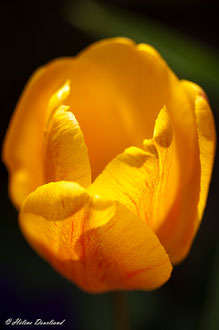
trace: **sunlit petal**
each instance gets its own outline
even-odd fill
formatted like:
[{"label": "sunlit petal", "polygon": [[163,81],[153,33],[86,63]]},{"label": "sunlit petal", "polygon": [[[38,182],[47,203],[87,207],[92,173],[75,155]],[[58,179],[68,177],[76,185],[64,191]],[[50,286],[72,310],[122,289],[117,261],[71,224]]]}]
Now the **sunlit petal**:
[{"label": "sunlit petal", "polygon": [[75,183],[67,182],[57,182],[48,184],[40,187],[33,193],[28,196],[20,213],[20,225],[25,236],[32,246],[61,273],[84,289],[90,292],[101,292],[118,289],[152,289],[161,285],[169,278],[172,267],[165,251],[158,239],[149,226],[125,207],[116,201],[112,201],[96,196],[89,195],[82,187]]},{"label": "sunlit petal", "polygon": [[212,171],[215,153],[216,141],[216,133],[214,120],[212,112],[207,100],[205,92],[197,85],[191,82],[183,80],[182,84],[185,89],[190,97],[194,107],[194,112],[196,117],[197,129],[198,133],[200,154],[201,170],[201,181],[200,198],[198,207],[199,215],[198,219],[197,226],[198,227],[203,215],[206,203]]},{"label": "sunlit petal", "polygon": [[60,106],[53,114],[49,122],[45,131],[44,152],[45,166],[44,164],[45,174],[45,182],[59,181],[64,180],[76,182],[80,183],[82,186],[86,187],[90,185],[91,181],[91,172],[87,150],[81,130],[77,121],[70,111],[69,107],[64,106]]}]

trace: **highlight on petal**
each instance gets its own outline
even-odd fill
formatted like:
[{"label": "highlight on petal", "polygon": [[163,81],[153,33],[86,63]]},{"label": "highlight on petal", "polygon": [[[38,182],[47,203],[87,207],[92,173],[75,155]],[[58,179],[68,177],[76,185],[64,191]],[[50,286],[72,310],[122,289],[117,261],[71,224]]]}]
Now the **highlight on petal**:
[{"label": "highlight on petal", "polygon": [[67,80],[51,97],[48,104],[47,109],[46,116],[45,125],[48,125],[54,113],[57,109],[58,108],[63,105],[67,97],[69,96],[70,92],[70,80]]},{"label": "highlight on petal", "polygon": [[153,139],[149,140],[144,140],[144,150],[135,147],[131,147],[127,149],[108,164],[105,169],[96,179],[88,189],[93,193],[117,200],[143,219],[144,222],[150,225],[155,232],[166,219],[166,217],[176,198],[177,177],[174,177],[175,165],[173,157],[172,129],[166,107],[164,107],[160,112],[156,122]]},{"label": "highlight on petal", "polygon": [[207,199],[210,181],[212,173],[215,153],[216,137],[215,130],[215,126],[213,116],[210,108],[205,98],[201,97],[202,96],[197,96],[195,103],[195,111],[197,126],[199,141],[200,152],[201,170],[201,183],[200,198],[198,207],[199,213],[199,222],[201,221],[205,207]]},{"label": "highlight on petal", "polygon": [[[155,195],[153,206],[153,224],[152,226],[154,231],[157,232],[163,223],[167,218],[169,211],[173,206],[175,202],[178,191],[177,191],[179,183],[179,171],[176,152],[175,140],[173,134],[173,130],[168,112],[168,110],[165,105],[161,110],[156,120],[154,130],[153,137],[152,141],[157,151],[159,166],[158,179],[158,183]],[[144,140],[144,149],[148,148],[148,140]]]},{"label": "highlight on petal", "polygon": [[111,290],[126,290],[135,289],[150,290],[162,285],[169,278],[172,268],[168,256],[151,228],[132,212],[118,202],[89,194],[86,190],[76,183],[62,181],[41,186],[27,197],[24,203],[19,217],[21,228],[25,236],[32,246],[61,273],[84,290],[91,292],[103,292]]},{"label": "highlight on petal", "polygon": [[47,124],[44,142],[44,159],[45,179],[45,183],[55,181],[63,180],[77,182],[86,187],[90,185],[91,181],[91,172],[89,160],[86,147],[83,136],[78,123],[74,116],[70,111],[69,107],[65,106],[59,106],[53,114]]},{"label": "highlight on petal", "polygon": [[199,144],[200,155],[201,169],[201,177],[200,198],[198,206],[198,214],[199,212],[198,220],[196,226],[196,231],[201,221],[207,200],[210,181],[213,168],[213,164],[215,155],[216,137],[216,132],[214,120],[212,112],[207,100],[206,94],[199,86],[194,83],[188,81],[182,80],[181,84],[188,94],[192,102],[196,120],[198,136]]}]

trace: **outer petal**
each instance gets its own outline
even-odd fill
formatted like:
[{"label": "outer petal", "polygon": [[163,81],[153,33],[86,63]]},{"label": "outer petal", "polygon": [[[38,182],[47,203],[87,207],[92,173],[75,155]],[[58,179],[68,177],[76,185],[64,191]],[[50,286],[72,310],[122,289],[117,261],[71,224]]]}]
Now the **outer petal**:
[{"label": "outer petal", "polygon": [[90,195],[79,184],[68,182],[57,182],[48,184],[40,187],[26,198],[20,214],[20,224],[23,232],[30,243],[42,255],[61,273],[85,290],[91,292],[102,292],[110,290],[127,289],[152,289],[161,285],[169,278],[172,268],[166,253],[153,231],[139,218],[122,205],[117,202]]},{"label": "outer petal", "polygon": [[199,214],[197,225],[198,226],[202,218],[206,203],[212,171],[215,153],[216,139],[216,133],[214,120],[212,112],[207,100],[207,98],[203,90],[197,85],[191,82],[187,81],[182,81],[181,83],[187,92],[190,98],[193,105],[196,118],[197,129],[198,133],[200,154],[201,170],[201,179],[200,198],[198,206],[198,210]]},{"label": "outer petal", "polygon": [[91,182],[91,171],[87,152],[87,148],[84,142],[84,138],[77,121],[73,115],[69,110],[70,107],[60,106],[51,117],[48,124],[45,133],[44,149],[45,157],[45,182],[65,180],[77,182],[86,188]]},{"label": "outer petal", "polygon": [[3,147],[3,159],[9,170],[9,189],[10,197],[18,209],[25,197],[38,186],[44,183],[44,158],[43,154],[44,136],[44,129],[49,116],[63,101],[67,96],[69,92],[69,88],[66,82],[68,80],[70,67],[76,78],[79,74],[84,75],[89,72],[85,63],[76,64],[74,60],[66,58],[54,61],[36,71],[27,85],[22,95],[16,108],[9,126]]},{"label": "outer petal", "polygon": [[9,170],[9,191],[11,199],[18,209],[25,197],[38,186],[44,183],[44,170],[42,165],[43,161],[42,148],[44,136],[43,132],[44,128],[46,112],[50,97],[57,91],[64,82],[61,77],[67,61],[59,61],[56,66],[44,67],[37,70],[31,78],[24,91],[21,97],[11,120],[3,146],[3,159]]}]

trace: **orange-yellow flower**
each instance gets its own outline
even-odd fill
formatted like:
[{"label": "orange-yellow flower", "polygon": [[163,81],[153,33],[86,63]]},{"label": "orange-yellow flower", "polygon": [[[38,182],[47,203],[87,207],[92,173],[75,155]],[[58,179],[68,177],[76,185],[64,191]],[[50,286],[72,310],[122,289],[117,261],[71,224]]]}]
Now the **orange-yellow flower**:
[{"label": "orange-yellow flower", "polygon": [[124,37],[96,42],[74,58],[58,59],[39,69],[30,80],[21,97],[12,119],[4,142],[3,159],[9,170],[9,190],[12,201],[20,210],[19,219],[22,232],[31,245],[57,270],[80,287],[90,292],[101,292],[117,289],[155,289],[169,279],[173,264],[180,262],[187,254],[200,223],[205,206],[214,158],[215,144],[215,129],[213,116],[206,97],[201,88],[193,83],[179,80],[152,46],[144,44],[137,45]]}]

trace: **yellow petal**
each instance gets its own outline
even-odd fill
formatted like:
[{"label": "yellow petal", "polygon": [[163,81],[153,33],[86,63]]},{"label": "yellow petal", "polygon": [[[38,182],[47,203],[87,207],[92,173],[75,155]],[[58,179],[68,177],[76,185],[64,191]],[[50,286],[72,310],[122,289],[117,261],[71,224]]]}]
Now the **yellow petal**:
[{"label": "yellow petal", "polygon": [[[137,215],[142,218],[144,222],[148,224],[158,236],[173,262],[177,262],[185,256],[191,244],[194,233],[194,224],[196,220],[197,202],[197,186],[193,187],[192,182],[182,181],[183,174],[176,144],[176,137],[174,136],[169,115],[165,106],[160,112],[155,125],[153,139],[149,140],[144,140],[144,150],[134,147],[130,147],[108,164],[104,171],[99,175],[92,185],[88,188],[90,192],[103,196],[117,200],[128,208]],[[188,176],[187,171],[184,177]]]},{"label": "yellow petal", "polygon": [[[163,222],[167,221],[168,214],[173,206],[177,197],[180,179],[179,176],[179,165],[176,151],[175,138],[173,134],[173,131],[170,118],[166,106],[160,112],[157,119],[156,119],[152,141],[157,151],[158,164],[157,179],[157,185],[156,190],[154,194],[153,205],[150,206],[153,208],[152,217],[152,227],[155,232],[158,232],[163,223]],[[147,150],[150,141],[144,139],[144,148]]]},{"label": "yellow petal", "polygon": [[[177,198],[179,183],[179,176],[177,172],[177,168],[178,164],[176,159],[177,155],[174,152],[174,147],[173,134],[169,116],[165,106],[160,112],[155,124],[153,140],[144,140],[144,150],[135,147],[131,147],[127,149],[108,164],[104,171],[100,174],[88,189],[93,193],[117,200],[143,219],[155,232],[159,230],[163,223],[166,219]],[[174,230],[171,233],[173,236]]]},{"label": "yellow petal", "polygon": [[[155,227],[154,229],[161,242],[169,255],[172,263],[178,263],[184,259],[190,249],[194,236],[194,228],[197,217],[197,210],[199,190],[200,170],[198,155],[197,135],[195,133],[195,122],[191,119],[190,123],[184,122],[185,126],[182,132],[178,123],[169,120],[172,119],[163,110],[160,114],[156,122],[154,133],[154,140],[159,156],[159,175],[160,179],[154,206],[154,217],[158,219],[159,226]],[[193,130],[189,134],[186,130],[186,123]],[[191,138],[190,142],[190,146],[186,145],[188,136]],[[185,141],[185,145],[181,144],[186,134],[188,135]],[[174,129],[171,133],[170,126],[170,122]],[[163,209],[168,212],[163,213]],[[190,112],[193,110],[190,106]],[[190,155],[190,160],[187,156]]]},{"label": "yellow petal", "polygon": [[216,133],[214,120],[212,112],[207,100],[206,94],[204,92],[199,86],[191,82],[187,81],[182,81],[183,86],[187,92],[194,106],[194,110],[196,118],[197,128],[198,133],[200,154],[201,170],[201,179],[200,198],[198,206],[199,217],[197,222],[196,227],[198,227],[202,218],[203,214],[206,204],[213,165],[215,155],[216,137]]},{"label": "yellow petal", "polygon": [[37,70],[33,75],[25,88],[16,108],[11,121],[4,141],[2,157],[9,171],[9,191],[11,199],[17,208],[19,208],[25,197],[31,192],[44,183],[44,157],[43,153],[44,137],[44,131],[46,123],[56,107],[60,105],[69,93],[69,76],[73,76],[77,81],[77,76],[88,74],[87,65],[81,62],[76,64],[74,59],[63,58],[63,59],[56,60],[45,66]]},{"label": "yellow petal", "polygon": [[105,197],[117,200],[143,219],[145,223],[152,224],[152,214],[153,209],[151,206],[153,203],[154,196],[158,182],[158,163],[157,152],[152,143],[150,147],[149,147],[147,152],[139,148],[131,147],[127,149],[108,164],[104,171],[100,174],[94,182],[88,189],[91,193],[95,194],[95,193]]},{"label": "yellow petal", "polygon": [[[34,190],[37,186],[43,182],[42,168],[39,164],[40,160],[38,146],[39,131],[42,132],[43,128],[43,122],[40,118],[38,111],[33,114],[32,111],[34,107],[40,111],[39,102],[41,98],[40,92],[41,88],[37,81],[41,80],[45,73],[45,68],[40,68],[31,79],[24,93],[22,98],[17,106],[17,109],[14,113],[12,118],[4,141],[3,150],[3,160],[9,171],[9,191],[10,197],[15,206],[19,208],[23,200],[28,193]],[[33,87],[35,90],[35,95],[32,95]]]},{"label": "yellow petal", "polygon": [[30,244],[61,273],[83,289],[90,292],[102,292],[110,290],[128,289],[141,289],[146,290],[156,288],[168,280],[172,268],[168,256],[153,231],[138,217],[118,202],[104,199],[99,196],[89,195],[85,189],[75,183],[61,181],[45,185],[40,187],[26,198],[20,214],[20,224],[23,232]]},{"label": "yellow petal", "polygon": [[34,73],[26,87],[18,103],[9,126],[4,142],[3,149],[3,159],[9,170],[9,191],[11,199],[18,209],[25,197],[38,186],[44,183],[44,170],[42,164],[43,160],[42,153],[42,149],[44,134],[43,135],[46,112],[50,97],[58,90],[65,81],[62,77],[67,65],[68,60],[59,60],[51,65],[40,68]]},{"label": "yellow petal", "polygon": [[86,187],[90,185],[91,181],[91,173],[88,155],[82,132],[81,131],[78,122],[70,111],[69,107],[64,106],[60,106],[52,115],[47,126],[45,133],[44,149],[45,161],[44,165],[45,173],[45,182],[59,181],[62,180],[77,182]]},{"label": "yellow petal", "polygon": [[[108,104],[103,111],[99,105],[95,110],[96,103],[92,102],[92,111],[95,119],[102,116],[99,122],[95,123],[96,141],[92,146],[90,141],[95,139],[93,131],[88,128],[84,129],[82,123],[84,118],[79,118],[80,114],[75,114],[85,135],[85,140],[89,150],[94,150],[89,153],[92,167],[97,164],[101,165],[95,173],[93,178],[103,170],[107,163],[126,148],[132,145],[141,148],[143,139],[152,137],[154,124],[160,110],[166,104],[170,103],[173,112],[182,108],[177,105],[187,101],[184,91],[178,92],[178,83],[176,77],[173,77],[170,70],[164,61],[152,47],[143,44],[137,45],[131,40],[124,38],[114,38],[101,41],[93,44],[89,47],[79,54],[79,59],[87,60],[98,68],[99,76],[99,83],[106,89],[102,92]],[[172,93],[177,91],[176,104],[173,105],[172,98]],[[90,135],[86,140],[86,134]],[[94,156],[99,158],[95,161]]]},{"label": "yellow petal", "polygon": [[67,80],[60,89],[55,92],[50,99],[48,104],[47,115],[46,123],[47,123],[59,106],[63,105],[64,102],[70,93],[70,84],[71,84],[70,80]]},{"label": "yellow petal", "polygon": [[[156,232],[161,242],[165,247],[173,263],[178,263],[184,259],[187,255],[194,237],[194,229],[197,218],[197,210],[200,188],[200,164],[199,157],[198,136],[196,126],[196,120],[192,105],[186,92],[180,83],[173,74],[170,74],[171,84],[171,96],[168,102],[166,103],[173,131],[173,154],[174,170],[169,172],[170,180],[177,180],[177,190],[175,202],[168,215]],[[171,190],[167,190],[167,197]]]},{"label": "yellow petal", "polygon": [[113,116],[117,115],[121,123],[128,127],[132,141],[129,145],[141,146],[143,139],[152,137],[154,122],[160,110],[166,103],[169,96],[169,70],[166,64],[152,51],[152,47],[145,45],[145,49],[142,44],[136,45],[132,40],[125,38],[113,38],[103,40],[95,43],[81,52],[78,58],[85,59],[96,66],[105,80],[109,83],[108,91],[113,99],[113,108],[111,111]]},{"label": "yellow petal", "polygon": [[215,153],[216,139],[214,119],[210,108],[206,99],[198,95],[195,102],[195,111],[199,141],[200,152],[201,170],[201,182],[200,199],[198,207],[199,211],[199,221],[201,221],[202,217],[205,207],[207,199],[210,181],[212,172]]}]

